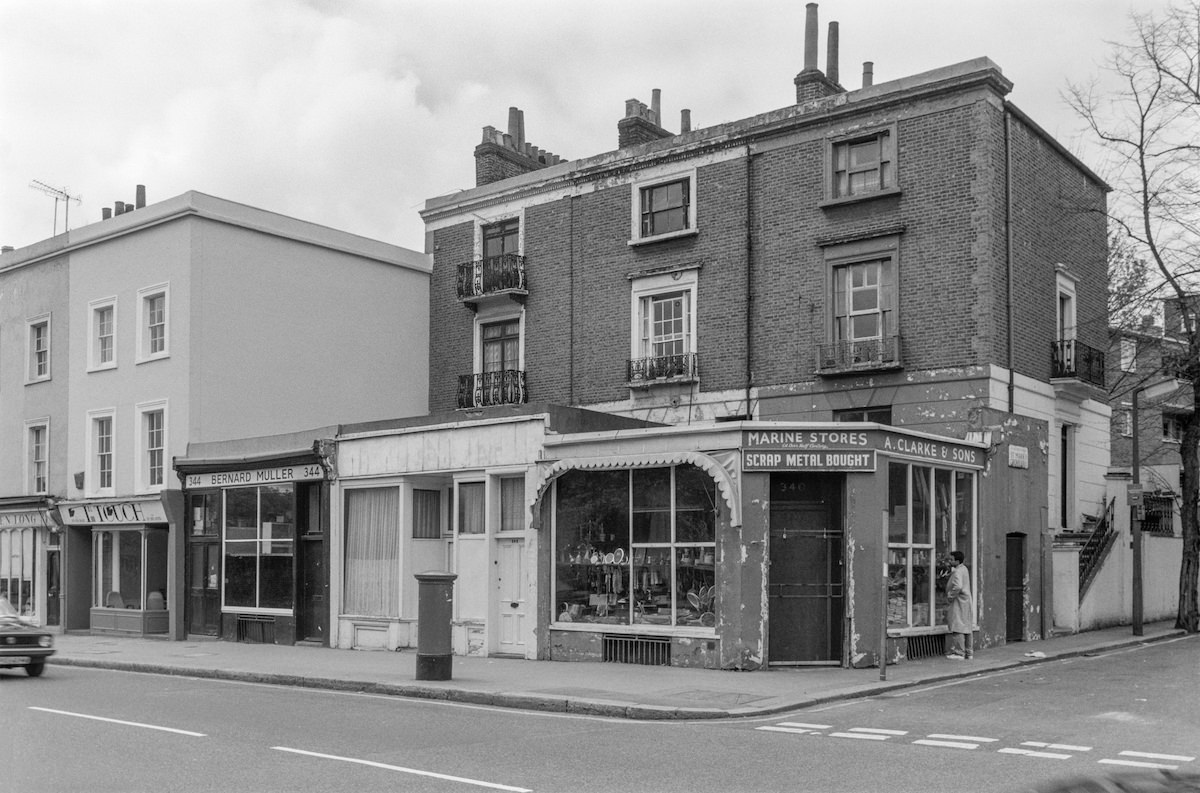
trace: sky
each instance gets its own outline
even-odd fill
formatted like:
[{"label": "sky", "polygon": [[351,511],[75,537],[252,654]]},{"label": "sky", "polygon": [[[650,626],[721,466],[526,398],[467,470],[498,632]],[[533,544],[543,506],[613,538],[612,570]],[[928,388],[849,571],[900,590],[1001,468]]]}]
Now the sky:
[{"label": "sky", "polygon": [[[71,229],[101,220],[101,208],[135,200],[135,185],[144,184],[150,204],[193,190],[416,250],[425,247],[420,211],[427,199],[475,186],[473,150],[485,125],[505,130],[510,106],[523,109],[527,141],[570,160],[617,149],[617,126],[628,98],[650,103],[652,89],[661,89],[663,127],[678,132],[680,109],[690,109],[693,130],[793,105],[795,76],[803,66],[805,0],[520,0],[508,3],[455,0],[0,0],[0,244],[23,248],[64,230],[67,205],[29,186],[34,179],[82,199],[68,204]],[[1103,164],[1061,96],[1069,82],[1086,82],[1098,73],[1114,41],[1131,41],[1129,12],[1163,10],[1167,0],[823,0],[819,5],[819,68],[825,70],[827,24],[838,21],[841,84],[852,90],[861,87],[862,63],[871,60],[876,84],[982,56],[993,60],[1015,85],[1009,99],[1103,176]]]}]

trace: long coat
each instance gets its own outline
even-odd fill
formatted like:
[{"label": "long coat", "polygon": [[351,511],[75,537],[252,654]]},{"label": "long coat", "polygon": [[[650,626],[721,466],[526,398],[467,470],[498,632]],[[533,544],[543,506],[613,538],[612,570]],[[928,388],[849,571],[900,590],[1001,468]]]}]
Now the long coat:
[{"label": "long coat", "polygon": [[974,612],[969,573],[965,565],[960,564],[954,567],[946,586],[948,601],[947,620],[949,631],[953,633],[971,633],[974,629]]}]

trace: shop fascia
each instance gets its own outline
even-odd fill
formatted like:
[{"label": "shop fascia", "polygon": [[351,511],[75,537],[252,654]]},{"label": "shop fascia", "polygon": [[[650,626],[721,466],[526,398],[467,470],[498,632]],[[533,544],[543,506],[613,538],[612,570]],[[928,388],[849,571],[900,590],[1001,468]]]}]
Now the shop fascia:
[{"label": "shop fascia", "polygon": [[932,464],[982,469],[984,460],[984,451],[982,447],[935,436],[899,431],[877,427],[848,428],[841,424],[836,428],[780,428],[744,430],[741,443],[742,470],[747,472],[792,471],[851,471],[872,472],[876,470],[878,454]]}]

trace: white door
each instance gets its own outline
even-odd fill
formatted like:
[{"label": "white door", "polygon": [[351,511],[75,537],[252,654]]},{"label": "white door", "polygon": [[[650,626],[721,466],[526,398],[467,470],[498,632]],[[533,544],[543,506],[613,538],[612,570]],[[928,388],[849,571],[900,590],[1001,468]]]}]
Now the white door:
[{"label": "white door", "polygon": [[497,598],[498,630],[498,640],[497,653],[525,655],[525,642],[526,608],[524,585],[524,540],[520,538],[512,539],[497,539],[497,552],[495,562],[496,577],[494,590]]}]

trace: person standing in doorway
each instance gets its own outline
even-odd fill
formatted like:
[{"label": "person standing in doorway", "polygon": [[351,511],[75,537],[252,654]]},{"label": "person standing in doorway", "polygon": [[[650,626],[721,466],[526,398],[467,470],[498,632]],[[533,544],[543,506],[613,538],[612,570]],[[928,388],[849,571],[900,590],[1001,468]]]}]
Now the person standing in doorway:
[{"label": "person standing in doorway", "polygon": [[946,592],[948,601],[947,618],[949,633],[949,645],[946,658],[954,660],[972,659],[973,653],[974,610],[969,571],[964,564],[964,554],[958,550],[951,552],[952,571],[946,585]]}]

